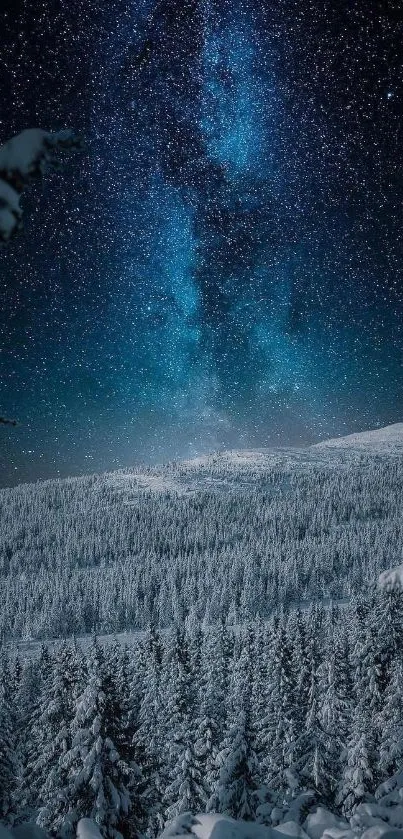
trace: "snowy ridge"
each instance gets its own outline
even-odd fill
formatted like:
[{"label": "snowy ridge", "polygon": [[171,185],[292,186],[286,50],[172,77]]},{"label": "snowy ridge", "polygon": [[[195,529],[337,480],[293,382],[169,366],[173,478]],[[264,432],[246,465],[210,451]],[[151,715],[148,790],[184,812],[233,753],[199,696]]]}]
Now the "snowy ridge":
[{"label": "snowy ridge", "polygon": [[110,487],[120,491],[125,502],[130,504],[130,499],[139,492],[149,492],[158,494],[163,493],[173,493],[177,495],[182,495],[192,489],[168,476],[139,472],[131,473],[109,473],[106,478],[106,482]]},{"label": "snowy ridge", "polygon": [[252,488],[256,481],[275,472],[294,474],[309,472],[313,467],[346,468],[360,461],[362,449],[368,454],[382,452],[392,455],[403,453],[403,423],[376,430],[334,439],[303,448],[292,447],[228,450],[220,451],[164,465],[135,469],[128,469],[106,474],[105,480],[108,485],[120,491],[128,504],[138,493],[147,492],[154,494],[171,493],[178,496],[195,493],[200,490],[223,491]]},{"label": "snowy ridge", "polygon": [[403,535],[400,500],[403,495],[403,449],[397,445],[373,445],[227,451],[200,458],[158,466],[141,465],[112,473],[28,484],[0,491],[0,595],[4,604],[0,614],[0,637],[7,644],[64,638],[72,633],[80,637],[96,633],[101,636],[143,630],[149,625],[151,613],[161,628],[171,625],[191,604],[209,627],[228,614],[233,624],[260,615],[265,619],[283,604],[289,609],[298,604],[347,600],[364,589],[402,555]]},{"label": "snowy ridge", "polygon": [[212,454],[182,461],[182,465],[194,468],[199,468],[205,466],[210,466],[216,462],[220,462],[235,466],[267,466],[273,458],[274,454],[277,450],[263,449],[252,449],[250,450],[225,450]]},{"label": "snowy ridge", "polygon": [[311,447],[315,449],[328,448],[340,448],[365,447],[369,446],[374,447],[386,447],[390,446],[393,447],[398,446],[403,448],[403,423],[397,423],[381,428],[352,434],[339,438],[333,438],[322,442]]}]

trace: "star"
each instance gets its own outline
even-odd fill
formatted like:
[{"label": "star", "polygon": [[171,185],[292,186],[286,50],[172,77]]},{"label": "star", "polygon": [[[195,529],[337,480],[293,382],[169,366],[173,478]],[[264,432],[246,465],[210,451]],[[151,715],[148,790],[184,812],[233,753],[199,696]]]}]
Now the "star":
[{"label": "star", "polygon": [[362,1],[334,6],[319,1],[269,0],[162,0],[153,6],[121,0],[78,0],[73,6],[43,0],[38,16],[26,3],[10,5],[2,32],[0,125],[3,141],[28,127],[73,128],[85,139],[85,151],[24,197],[25,230],[1,255],[0,347],[1,415],[17,419],[17,424],[0,426],[0,480],[4,483],[111,469],[138,461],[165,460],[225,448],[264,446],[270,438],[285,444],[304,443],[402,420],[403,250],[401,224],[400,135],[403,115],[399,86],[401,32],[393,20],[380,27],[376,8]]}]

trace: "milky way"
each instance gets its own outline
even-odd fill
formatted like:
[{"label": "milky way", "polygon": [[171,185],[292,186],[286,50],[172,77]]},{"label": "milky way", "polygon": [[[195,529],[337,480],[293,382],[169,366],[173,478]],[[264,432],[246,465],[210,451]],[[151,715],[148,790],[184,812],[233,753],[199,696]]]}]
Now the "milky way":
[{"label": "milky way", "polygon": [[149,462],[221,448],[299,444],[403,419],[402,81],[401,52],[403,16],[398,3],[240,0],[161,0],[157,2],[27,2],[9,2],[2,6],[1,140],[33,125],[52,130],[70,126],[83,134],[85,151],[31,190],[25,201],[26,230],[1,254],[1,414],[18,419],[17,427],[4,427],[0,434],[2,483],[127,466],[140,459]]}]

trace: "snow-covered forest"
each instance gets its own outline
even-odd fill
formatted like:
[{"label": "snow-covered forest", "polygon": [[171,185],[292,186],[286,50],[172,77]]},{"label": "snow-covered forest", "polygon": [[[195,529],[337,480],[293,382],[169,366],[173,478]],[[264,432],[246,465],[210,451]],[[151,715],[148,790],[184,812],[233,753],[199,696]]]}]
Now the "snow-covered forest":
[{"label": "snow-covered forest", "polygon": [[163,628],[184,621],[189,611],[208,626],[226,617],[232,623],[241,623],[257,616],[268,617],[281,606],[304,606],[314,602],[344,601],[368,588],[383,569],[400,564],[403,529],[401,510],[403,479],[400,448],[385,451],[327,450],[317,449],[224,455],[193,462],[21,486],[0,491],[0,636],[5,643],[147,628],[152,623]]},{"label": "snow-covered forest", "polygon": [[375,590],[370,598],[356,598],[350,607],[283,611],[269,621],[251,620],[235,630],[224,621],[204,630],[194,617],[162,634],[151,628],[142,640],[127,648],[116,643],[104,648],[95,639],[85,651],[73,641],[59,643],[53,652],[43,645],[39,659],[1,656],[0,778],[2,821],[13,824],[31,819],[58,836],[73,835],[79,817],[94,818],[104,836],[155,836],[169,820],[185,812],[213,812],[274,826],[291,819],[301,824],[318,804],[330,808],[341,818],[351,818],[358,831],[391,810],[387,803],[398,802],[403,780],[399,775],[385,785],[402,765],[403,594],[393,590]]},{"label": "snow-covered forest", "polygon": [[[403,495],[400,444],[383,447],[315,447],[311,449],[224,453],[162,467],[143,467],[105,475],[24,485],[0,492],[1,556],[0,820],[18,834],[18,826],[32,821],[53,836],[70,838],[82,830],[80,819],[89,818],[110,839],[182,835],[210,837],[209,831],[235,830],[232,822],[212,822],[198,831],[187,813],[215,814],[255,823],[251,837],[271,839],[279,832],[311,839],[351,839],[369,829],[403,828],[403,692],[403,599],[399,574],[381,574],[400,563],[402,539],[401,499]],[[112,636],[124,630],[126,645]]]},{"label": "snow-covered forest", "polygon": [[[402,3],[229,0],[23,2],[3,3],[0,122],[5,133],[0,150],[0,252],[2,260],[1,397],[2,486],[0,497],[0,839],[403,839],[403,422],[381,428],[402,414],[403,253],[401,244]],[[224,451],[183,461],[9,487],[26,477],[71,475],[146,459],[202,452],[213,446],[264,445],[281,440],[288,448]],[[355,433],[323,442],[324,435],[344,430]],[[48,187],[25,194],[49,174]]]}]

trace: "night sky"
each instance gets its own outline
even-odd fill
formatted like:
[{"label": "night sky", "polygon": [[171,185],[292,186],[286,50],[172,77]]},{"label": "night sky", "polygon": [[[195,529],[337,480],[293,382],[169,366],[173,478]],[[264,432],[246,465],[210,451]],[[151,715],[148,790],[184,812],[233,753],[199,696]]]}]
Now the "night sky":
[{"label": "night sky", "polygon": [[24,199],[25,228],[1,254],[1,414],[18,420],[18,427],[0,427],[2,485],[44,477],[71,475],[189,456],[222,448],[300,444],[403,420],[403,120],[403,12],[400,2],[304,0],[158,0],[138,2],[127,0],[3,0],[1,6],[0,143],[27,127],[74,128],[85,138],[85,149],[30,190]]}]

